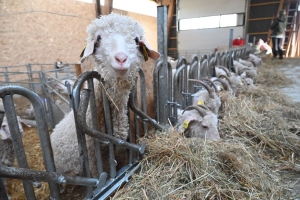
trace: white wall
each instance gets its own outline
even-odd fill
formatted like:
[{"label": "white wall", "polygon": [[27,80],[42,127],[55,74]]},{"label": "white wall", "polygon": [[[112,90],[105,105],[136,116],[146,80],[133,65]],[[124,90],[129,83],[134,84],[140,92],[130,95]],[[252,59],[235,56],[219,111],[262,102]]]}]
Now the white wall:
[{"label": "white wall", "polygon": [[[244,36],[244,26],[239,26],[237,27],[216,28],[210,29],[188,30],[178,32],[178,47],[179,53],[183,51],[193,51],[197,50],[202,51],[212,50],[220,46],[229,46],[229,37],[230,29],[234,29],[233,34],[234,38],[238,36]],[[178,20],[183,19],[201,17],[218,15],[240,13],[245,13],[246,0],[179,0],[179,9],[177,14]]]}]

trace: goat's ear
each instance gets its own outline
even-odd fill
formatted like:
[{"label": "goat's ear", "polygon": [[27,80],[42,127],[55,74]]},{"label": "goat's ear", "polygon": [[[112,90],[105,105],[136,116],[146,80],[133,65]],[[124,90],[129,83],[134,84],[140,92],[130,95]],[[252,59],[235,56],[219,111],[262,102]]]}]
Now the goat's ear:
[{"label": "goat's ear", "polygon": [[160,54],[156,51],[152,50],[150,47],[145,41],[141,40],[139,42],[139,49],[141,53],[144,57],[145,61],[147,61],[149,57],[156,61],[160,58]]},{"label": "goat's ear", "polygon": [[89,56],[94,52],[95,41],[94,40],[88,43],[88,44],[83,50],[80,55],[81,59],[82,60],[80,60],[82,64],[84,60],[84,59]]},{"label": "goat's ear", "polygon": [[5,131],[4,130],[0,130],[0,140],[6,140],[8,137]]}]

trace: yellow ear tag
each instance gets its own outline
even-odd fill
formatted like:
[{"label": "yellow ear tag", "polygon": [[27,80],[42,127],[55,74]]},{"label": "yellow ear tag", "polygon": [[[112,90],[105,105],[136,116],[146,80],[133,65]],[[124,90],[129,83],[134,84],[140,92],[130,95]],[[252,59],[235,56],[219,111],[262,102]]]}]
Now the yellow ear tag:
[{"label": "yellow ear tag", "polygon": [[223,86],[220,86],[220,89],[223,90],[224,90]]},{"label": "yellow ear tag", "polygon": [[140,50],[143,56],[145,61],[149,60],[148,59],[148,54],[146,46],[143,44],[141,45],[140,46]]},{"label": "yellow ear tag", "polygon": [[0,139],[2,139],[2,134],[0,132]]},{"label": "yellow ear tag", "polygon": [[80,58],[82,58],[84,54],[84,52],[86,48],[85,46],[84,48],[80,54]]},{"label": "yellow ear tag", "polygon": [[204,102],[201,100],[199,100],[198,103],[198,105],[204,105]]},{"label": "yellow ear tag", "polygon": [[188,120],[185,120],[182,126],[183,126],[183,128],[187,129],[188,128],[188,124],[189,124]]},{"label": "yellow ear tag", "polygon": [[243,85],[243,83],[241,82],[238,84]]}]

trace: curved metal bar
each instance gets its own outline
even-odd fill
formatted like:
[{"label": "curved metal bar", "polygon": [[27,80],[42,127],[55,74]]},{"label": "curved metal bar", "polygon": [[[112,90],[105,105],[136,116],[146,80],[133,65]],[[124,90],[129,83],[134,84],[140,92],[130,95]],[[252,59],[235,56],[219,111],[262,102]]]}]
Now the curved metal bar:
[{"label": "curved metal bar", "polygon": [[[191,57],[190,66],[190,67],[188,79],[200,79],[200,64],[198,56],[195,54]],[[188,92],[190,93],[194,93],[194,87],[193,87],[194,85],[189,82],[188,83]],[[189,102],[189,106],[191,103],[192,102]]]},{"label": "curved metal bar", "polygon": [[110,142],[119,146],[125,147],[129,149],[131,149],[140,153],[143,154],[145,150],[145,143],[144,143],[140,146],[126,142],[127,141],[122,140],[108,134],[95,130],[92,129],[87,126],[86,119],[86,114],[88,106],[88,104],[90,96],[90,90],[84,89],[83,90],[81,96],[80,104],[79,106],[77,115],[78,119],[78,125],[79,129],[83,131],[86,134],[92,137],[96,138],[100,140],[106,140]]},{"label": "curved metal bar", "polygon": [[[14,106],[11,95],[16,94],[21,95],[25,97],[30,101],[33,106],[34,110],[41,147],[46,170],[48,172],[54,172],[55,168],[53,156],[52,149],[50,141],[50,135],[48,129],[47,120],[46,120],[44,108],[39,96],[32,91],[22,86],[16,85],[5,85],[0,87],[0,96],[3,100],[4,105],[8,122],[13,122],[8,124],[10,129],[16,156],[18,163],[19,167],[28,168],[28,164],[27,163],[22,141],[20,137],[18,126],[14,126],[17,122],[16,114]],[[51,198],[60,199],[58,184],[52,182],[48,182],[51,194]],[[27,182],[29,183],[24,184],[25,194],[27,190],[28,191],[32,191],[33,197],[34,194],[31,182]],[[27,199],[33,199],[32,195],[28,197],[26,193]]]},{"label": "curved metal bar", "polygon": [[60,174],[55,172],[46,172],[37,170],[33,170],[24,168],[8,167],[1,165],[0,166],[0,175],[3,177],[7,178],[20,179],[34,181],[49,182],[53,182],[59,184],[65,183],[77,185],[81,185],[85,186],[87,185],[92,186],[96,186],[99,182],[99,180],[95,178],[89,178],[76,176],[72,176],[64,174]]},{"label": "curved metal bar", "polygon": [[186,103],[186,98],[181,99],[180,93],[187,93],[187,68],[188,66],[185,57],[181,56],[178,60],[177,67],[177,69],[174,75],[173,87],[174,89],[174,101],[180,104],[181,104],[182,107],[184,107]]},{"label": "curved metal bar", "polygon": [[143,119],[146,120],[156,128],[160,130],[164,130],[164,127],[159,124],[153,119],[147,115],[138,108],[135,103],[134,98],[135,89],[133,88],[131,91],[130,95],[129,96],[129,107],[138,115]]},{"label": "curved metal bar", "polygon": [[156,63],[153,73],[153,77],[154,91],[154,103],[155,115],[155,119],[159,122],[161,122],[164,115],[164,113],[161,113],[160,105],[159,90],[159,72],[162,68],[163,66],[163,62],[162,60],[158,60]]}]

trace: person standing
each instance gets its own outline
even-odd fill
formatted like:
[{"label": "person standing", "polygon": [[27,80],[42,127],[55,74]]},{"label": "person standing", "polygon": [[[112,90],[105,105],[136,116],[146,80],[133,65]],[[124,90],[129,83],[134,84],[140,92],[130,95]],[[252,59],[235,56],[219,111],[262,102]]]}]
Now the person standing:
[{"label": "person standing", "polygon": [[279,59],[283,59],[282,41],[283,41],[287,23],[288,16],[287,18],[285,10],[281,10],[278,17],[274,19],[270,27],[271,31],[271,35],[273,47],[272,49],[273,57],[272,59],[276,59],[277,57],[277,55],[279,55]]}]

